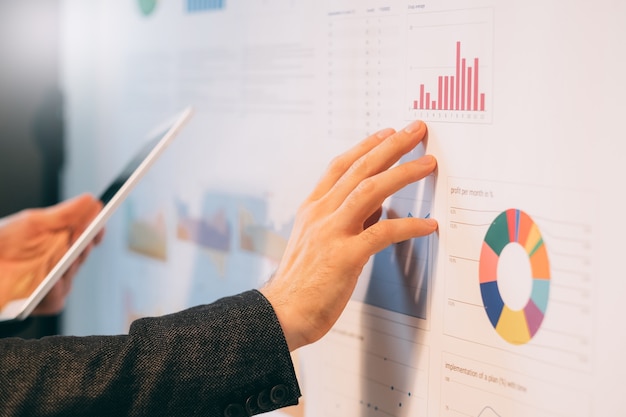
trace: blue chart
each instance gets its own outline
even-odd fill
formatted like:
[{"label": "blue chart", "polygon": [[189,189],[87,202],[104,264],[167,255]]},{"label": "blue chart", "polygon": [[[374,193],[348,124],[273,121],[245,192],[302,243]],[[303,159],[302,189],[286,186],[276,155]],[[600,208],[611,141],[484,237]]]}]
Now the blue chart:
[{"label": "blue chart", "polygon": [[219,10],[225,8],[225,0],[187,0],[186,5],[186,10],[189,12],[195,12],[215,10]]},{"label": "blue chart", "polygon": [[[428,288],[432,273],[433,259],[433,235],[425,237],[412,239],[392,245],[375,255],[370,280],[366,291],[359,300],[369,305],[420,319],[426,320],[428,313]],[[411,184],[398,192],[391,197],[389,207],[386,213],[386,218],[417,217],[426,218],[430,216],[434,186],[434,178],[430,176],[420,182]],[[409,154],[403,161],[416,158],[424,154],[416,150]]]}]

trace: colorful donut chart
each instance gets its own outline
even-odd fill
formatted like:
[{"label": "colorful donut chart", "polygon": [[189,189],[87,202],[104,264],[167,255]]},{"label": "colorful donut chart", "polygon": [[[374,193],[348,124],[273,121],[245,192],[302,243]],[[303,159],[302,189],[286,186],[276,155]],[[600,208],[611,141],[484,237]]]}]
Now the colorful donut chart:
[{"label": "colorful donut chart", "polygon": [[[519,345],[529,342],[537,332],[544,318],[548,302],[550,286],[550,272],[548,256],[543,239],[537,226],[531,218],[523,211],[516,209],[508,209],[497,216],[490,226],[484,238],[479,261],[479,277],[480,287],[484,308],[492,325],[500,336],[509,343]],[[523,247],[529,258],[532,276],[532,289],[530,297],[524,308],[520,310],[513,310],[507,306],[503,300],[498,287],[497,269],[499,258],[504,248],[510,244],[518,244]]]}]

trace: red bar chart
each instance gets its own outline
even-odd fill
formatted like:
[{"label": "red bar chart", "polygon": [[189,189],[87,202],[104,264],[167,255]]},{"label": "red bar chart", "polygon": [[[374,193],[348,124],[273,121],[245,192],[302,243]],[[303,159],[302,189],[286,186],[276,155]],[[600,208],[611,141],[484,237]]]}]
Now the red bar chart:
[{"label": "red bar chart", "polygon": [[[419,98],[413,100],[413,110],[440,110],[485,111],[485,93],[479,89],[479,79],[480,61],[478,57],[472,59],[473,65],[468,65],[468,58],[461,58],[461,41],[456,41],[456,70],[454,75],[438,75],[438,81],[437,94],[435,95],[426,90],[425,84],[420,84],[419,89]],[[431,97],[437,97],[437,100],[431,100]]]},{"label": "red bar chart", "polygon": [[426,120],[448,122],[490,123],[493,106],[492,92],[493,30],[493,11],[489,8],[479,9],[456,10],[433,13],[419,13],[409,16],[408,24],[407,77],[407,106],[409,110],[408,118],[418,117]]}]

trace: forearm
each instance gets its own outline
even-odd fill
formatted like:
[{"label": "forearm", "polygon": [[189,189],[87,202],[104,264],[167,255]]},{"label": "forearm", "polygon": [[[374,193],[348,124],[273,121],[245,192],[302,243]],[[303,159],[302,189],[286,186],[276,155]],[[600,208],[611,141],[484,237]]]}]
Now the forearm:
[{"label": "forearm", "polygon": [[118,415],[135,416],[167,416],[188,415],[223,416],[225,408],[245,408],[246,400],[254,410],[258,395],[278,386],[287,390],[287,396],[278,404],[270,402],[266,411],[295,403],[300,395],[289,353],[279,325],[270,305],[260,293],[253,291],[164,317],[137,320],[131,327],[129,335],[89,337],[54,337],[33,341],[7,339],[0,341],[0,401],[3,411],[10,416],[66,415],[79,416]]}]

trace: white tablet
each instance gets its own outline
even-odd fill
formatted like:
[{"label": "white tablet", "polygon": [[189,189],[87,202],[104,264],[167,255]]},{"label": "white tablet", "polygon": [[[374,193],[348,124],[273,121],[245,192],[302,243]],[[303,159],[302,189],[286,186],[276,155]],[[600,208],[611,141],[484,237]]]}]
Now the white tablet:
[{"label": "white tablet", "polygon": [[174,117],[151,131],[148,135],[146,143],[136,153],[122,171],[105,190],[100,197],[103,204],[103,208],[74,243],[69,248],[67,252],[52,268],[31,293],[19,299],[11,300],[1,307],[0,314],[0,321],[25,319],[41,301],[95,237],[104,226],[106,222],[156,160],[171,142],[191,116],[193,112],[191,108],[187,108]]}]

